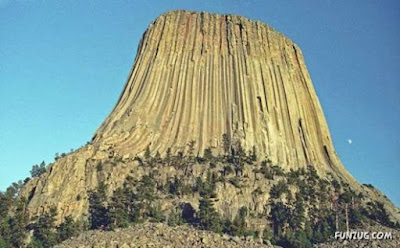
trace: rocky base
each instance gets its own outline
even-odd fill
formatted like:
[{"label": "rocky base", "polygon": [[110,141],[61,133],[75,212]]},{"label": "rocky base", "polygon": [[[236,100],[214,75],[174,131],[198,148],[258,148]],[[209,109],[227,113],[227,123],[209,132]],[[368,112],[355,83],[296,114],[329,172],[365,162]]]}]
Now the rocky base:
[{"label": "rocky base", "polygon": [[332,240],[328,242],[320,244],[313,246],[316,248],[330,248],[335,247],[342,248],[340,247],[363,248],[396,248],[400,247],[400,230],[397,230],[386,227],[379,225],[373,225],[375,226],[370,226],[357,230],[353,230],[362,232],[369,231],[369,233],[376,232],[390,232],[392,235],[392,239],[382,240],[357,240],[359,239],[351,240]]},{"label": "rocky base", "polygon": [[228,235],[220,235],[212,232],[199,230],[187,225],[172,227],[162,223],[143,223],[124,229],[113,231],[88,231],[83,233],[79,236],[65,241],[56,247],[61,248],[104,248],[116,247],[121,248],[146,247],[203,247],[228,247],[235,248],[244,247],[248,248],[263,247],[275,247],[270,244],[266,244],[261,241],[257,241],[250,238],[245,239],[237,237],[233,237]]}]

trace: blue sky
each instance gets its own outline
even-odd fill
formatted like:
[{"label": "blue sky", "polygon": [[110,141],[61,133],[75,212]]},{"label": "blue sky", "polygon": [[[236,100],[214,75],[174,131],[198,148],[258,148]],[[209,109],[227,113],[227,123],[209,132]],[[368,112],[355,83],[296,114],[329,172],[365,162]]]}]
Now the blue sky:
[{"label": "blue sky", "polygon": [[132,66],[139,40],[147,25],[160,14],[168,10],[183,9],[238,14],[267,23],[293,40],[301,47],[315,87],[323,107],[337,151],[347,169],[362,183],[371,183],[388,195],[400,207],[400,131],[400,28],[400,1],[353,1],[290,1],[286,0],[208,1],[92,1],[0,0],[0,188],[5,189],[11,182],[27,177],[32,165],[42,161],[51,162],[56,152],[67,152],[72,148],[76,149],[87,142],[114,106]]}]

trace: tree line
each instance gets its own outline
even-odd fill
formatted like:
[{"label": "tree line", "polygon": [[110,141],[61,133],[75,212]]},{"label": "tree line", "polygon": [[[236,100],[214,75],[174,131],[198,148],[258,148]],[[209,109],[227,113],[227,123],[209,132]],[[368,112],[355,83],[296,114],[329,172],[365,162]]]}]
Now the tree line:
[{"label": "tree line", "polygon": [[[392,223],[383,204],[379,202],[370,202],[363,204],[364,196],[353,191],[349,185],[330,175],[326,178],[320,178],[313,166],[295,170],[285,171],[279,166],[266,159],[260,162],[255,147],[248,152],[238,143],[234,146],[225,134],[222,138],[223,154],[214,155],[211,148],[205,149],[202,156],[194,154],[195,141],[189,142],[186,153],[180,152],[173,154],[169,148],[164,156],[157,152],[154,156],[148,146],[143,156],[135,158],[143,167],[173,166],[178,170],[183,171],[183,175],[176,175],[163,184],[159,184],[155,175],[151,172],[138,179],[128,176],[121,187],[108,194],[107,185],[101,182],[95,190],[88,192],[89,207],[87,220],[77,221],[67,216],[61,225],[56,225],[56,208],[51,209],[38,218],[29,219],[27,212],[27,200],[19,197],[18,193],[27,181],[12,184],[6,191],[0,193],[0,247],[19,247],[25,245],[28,231],[34,232],[28,247],[50,247],[85,230],[93,229],[110,230],[127,227],[144,221],[165,222],[172,226],[187,224],[206,230],[238,236],[248,236],[261,237],[283,247],[310,247],[314,244],[326,241],[337,230],[348,230],[372,221],[394,228],[400,228],[399,223]],[[245,187],[242,183],[245,178],[244,173],[245,165],[252,169],[253,173],[262,175],[265,180],[274,182],[268,193],[256,188],[252,194],[269,194],[270,199],[265,208],[264,214],[254,213],[247,207],[243,205],[233,219],[226,219],[214,206],[214,202],[218,200],[215,190],[218,183],[229,183],[238,188]],[[160,196],[178,198],[190,194],[199,194],[199,206],[197,211],[189,204],[183,203],[166,210],[162,209]],[[192,184],[185,179],[191,174],[191,166],[197,163],[207,165],[207,175],[203,178],[198,176]],[[253,229],[249,223],[255,218],[262,218],[267,224],[262,232]],[[43,161],[40,165],[34,165],[31,171],[31,177],[38,177],[46,171],[46,165]],[[100,162],[96,167],[98,173],[102,173],[103,166]],[[222,170],[217,171],[217,163]]]}]

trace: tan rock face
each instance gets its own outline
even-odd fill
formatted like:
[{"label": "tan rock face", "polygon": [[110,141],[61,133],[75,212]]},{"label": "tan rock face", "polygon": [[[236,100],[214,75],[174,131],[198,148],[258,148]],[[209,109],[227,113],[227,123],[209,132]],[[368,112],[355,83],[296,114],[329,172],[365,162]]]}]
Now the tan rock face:
[{"label": "tan rock face", "polygon": [[[91,143],[55,162],[41,178],[30,181],[21,194],[29,198],[29,208],[32,215],[39,214],[54,205],[58,207],[61,218],[67,215],[82,216],[87,210],[87,191],[94,189],[102,180],[108,184],[110,191],[121,185],[126,176],[133,171],[135,176],[139,177],[142,169],[131,161],[133,157],[143,153],[148,145],[154,154],[157,150],[163,155],[169,147],[173,152],[186,151],[189,141],[195,141],[195,153],[202,154],[207,147],[212,147],[214,154],[222,152],[222,135],[226,133],[233,145],[240,143],[247,151],[256,146],[259,159],[267,157],[287,170],[313,165],[321,175],[329,173],[342,178],[355,188],[362,190],[360,186],[343,167],[333,147],[326,121],[299,48],[290,40],[263,23],[232,15],[222,15],[183,11],[174,11],[162,15],[154,21],[143,35],[131,74],[115,108],[96,133]],[[230,205],[238,196],[231,190],[219,188],[220,193],[230,195]],[[120,158],[128,163],[119,162],[117,167],[107,161],[111,158]],[[253,209],[261,209],[267,198],[253,203]],[[98,170],[98,163],[103,163],[102,172]],[[378,197],[376,193],[370,191],[370,197]],[[241,206],[239,202],[231,206],[237,208]],[[397,209],[391,205],[391,212]],[[222,210],[224,206],[216,206]]]},{"label": "tan rock face", "polygon": [[164,153],[169,147],[174,151],[185,150],[191,140],[196,141],[195,152],[202,153],[208,146],[220,152],[222,148],[222,135],[226,133],[233,142],[239,142],[249,151],[254,145],[261,157],[268,156],[271,160],[288,168],[295,168],[311,164],[315,165],[321,172],[336,170],[340,163],[334,151],[326,121],[316,95],[299,47],[287,38],[263,23],[232,15],[221,15],[183,11],[165,13],[153,22],[143,36],[131,74],[116,107],[96,133],[94,140],[95,146],[112,147],[114,151],[120,154],[133,153],[142,153],[148,145],[153,153],[157,151]]}]

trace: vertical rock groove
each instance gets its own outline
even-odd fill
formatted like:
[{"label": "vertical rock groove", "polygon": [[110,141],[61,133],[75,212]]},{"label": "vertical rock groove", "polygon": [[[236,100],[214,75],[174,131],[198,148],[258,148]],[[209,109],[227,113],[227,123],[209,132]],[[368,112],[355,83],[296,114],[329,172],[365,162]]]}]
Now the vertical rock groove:
[{"label": "vertical rock groove", "polygon": [[260,22],[233,15],[222,15],[184,11],[173,11],[162,15],[155,20],[143,35],[131,74],[115,108],[96,133],[93,139],[94,146],[112,147],[118,153],[122,155],[127,153],[140,154],[149,146],[153,152],[165,153],[169,147],[175,152],[184,151],[191,140],[196,141],[195,151],[200,154],[209,146],[217,153],[222,152],[221,137],[226,133],[230,139],[240,143],[249,151],[254,145],[261,157],[268,157],[274,162],[290,168],[302,167],[311,164],[323,173],[335,170],[349,178],[334,151],[326,121],[309,76],[300,49],[290,40],[270,27]]}]

